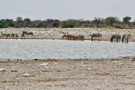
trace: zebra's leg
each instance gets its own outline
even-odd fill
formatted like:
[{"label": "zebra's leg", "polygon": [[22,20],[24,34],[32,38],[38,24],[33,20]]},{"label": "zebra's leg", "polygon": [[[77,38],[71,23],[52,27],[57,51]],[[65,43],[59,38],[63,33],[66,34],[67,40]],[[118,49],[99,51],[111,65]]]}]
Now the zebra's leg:
[{"label": "zebra's leg", "polygon": [[113,37],[111,37],[110,41],[113,42]]},{"label": "zebra's leg", "polygon": [[91,41],[93,41],[93,35],[91,38]]},{"label": "zebra's leg", "polygon": [[127,41],[128,44],[128,37],[126,41]]},{"label": "zebra's leg", "polygon": [[116,42],[118,42],[118,38],[116,38]]}]

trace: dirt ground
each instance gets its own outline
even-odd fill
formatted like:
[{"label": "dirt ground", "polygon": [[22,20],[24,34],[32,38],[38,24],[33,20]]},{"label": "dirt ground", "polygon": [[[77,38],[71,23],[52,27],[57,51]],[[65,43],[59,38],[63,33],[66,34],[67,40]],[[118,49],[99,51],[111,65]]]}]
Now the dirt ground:
[{"label": "dirt ground", "polygon": [[47,60],[27,60],[21,61],[23,60],[4,61],[0,61],[0,90],[135,90],[135,57],[121,57],[123,58],[109,59],[78,59],[72,60],[68,59],[62,60],[58,60],[52,59],[54,60],[49,59]]}]

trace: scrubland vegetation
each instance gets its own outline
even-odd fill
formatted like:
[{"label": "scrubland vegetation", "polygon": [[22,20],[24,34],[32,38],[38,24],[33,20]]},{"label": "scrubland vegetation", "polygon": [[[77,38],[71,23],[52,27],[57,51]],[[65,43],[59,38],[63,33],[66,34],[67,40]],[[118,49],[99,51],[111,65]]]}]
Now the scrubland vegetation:
[{"label": "scrubland vegetation", "polygon": [[78,19],[80,20],[73,19],[63,20],[63,21],[56,19],[39,20],[32,20],[28,18],[17,17],[16,20],[10,19],[1,19],[0,22],[0,28],[16,27],[17,28],[27,27],[34,28],[88,28],[93,27],[102,28],[106,28],[110,27],[122,29],[134,29],[135,27],[135,21],[131,22],[131,17],[127,16],[125,17],[124,17],[122,21],[120,20],[118,19],[120,18],[114,17],[100,18],[96,18],[93,20],[88,20]]}]

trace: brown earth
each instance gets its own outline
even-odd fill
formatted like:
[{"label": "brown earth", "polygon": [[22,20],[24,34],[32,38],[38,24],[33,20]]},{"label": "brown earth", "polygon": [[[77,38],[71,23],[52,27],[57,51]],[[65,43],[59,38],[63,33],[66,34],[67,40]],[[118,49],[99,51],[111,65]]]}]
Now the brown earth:
[{"label": "brown earth", "polygon": [[[56,59],[50,60],[51,59],[45,60],[29,60],[21,61],[23,60],[4,61],[0,61],[0,69],[5,69],[0,71],[0,90],[135,90],[135,57],[122,57],[124,58],[110,59],[79,59],[71,60],[67,59],[63,60],[54,60]],[[27,77],[23,75],[27,73],[31,75]]]}]

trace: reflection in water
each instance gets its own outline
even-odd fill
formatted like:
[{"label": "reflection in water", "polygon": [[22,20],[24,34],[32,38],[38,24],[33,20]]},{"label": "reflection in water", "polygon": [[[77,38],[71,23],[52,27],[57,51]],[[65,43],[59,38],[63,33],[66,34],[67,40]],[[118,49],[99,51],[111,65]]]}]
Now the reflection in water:
[{"label": "reflection in water", "polygon": [[101,42],[96,41],[92,42],[87,40],[85,41],[77,41],[59,40],[0,40],[1,44],[0,45],[0,58],[3,59],[36,59],[34,58],[43,59],[70,59],[87,58],[116,58],[122,56],[134,56],[135,54],[135,44],[134,42],[126,43],[113,43],[106,41],[99,41]]}]

